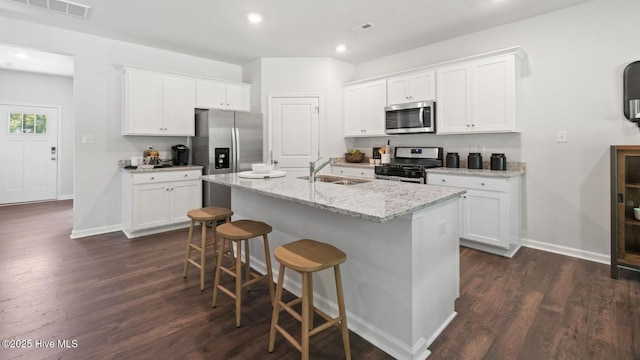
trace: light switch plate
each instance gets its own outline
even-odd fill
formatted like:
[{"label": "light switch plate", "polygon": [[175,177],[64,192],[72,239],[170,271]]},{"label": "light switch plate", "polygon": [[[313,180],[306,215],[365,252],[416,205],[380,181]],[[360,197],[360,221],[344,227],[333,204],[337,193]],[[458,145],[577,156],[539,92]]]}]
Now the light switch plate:
[{"label": "light switch plate", "polygon": [[557,142],[560,143],[566,143],[567,141],[567,131],[565,130],[558,130],[557,133]]}]

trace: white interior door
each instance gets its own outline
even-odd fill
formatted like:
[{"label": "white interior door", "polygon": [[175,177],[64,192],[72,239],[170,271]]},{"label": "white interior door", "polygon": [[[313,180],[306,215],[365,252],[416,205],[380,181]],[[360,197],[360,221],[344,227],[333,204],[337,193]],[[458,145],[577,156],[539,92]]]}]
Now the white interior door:
[{"label": "white interior door", "polygon": [[0,105],[0,163],[3,169],[0,173],[0,204],[57,199],[57,162],[58,154],[57,133],[58,112],[57,108],[7,105]]},{"label": "white interior door", "polygon": [[271,139],[273,160],[277,160],[281,168],[308,168],[310,162],[318,158],[319,97],[272,97],[270,103]]}]

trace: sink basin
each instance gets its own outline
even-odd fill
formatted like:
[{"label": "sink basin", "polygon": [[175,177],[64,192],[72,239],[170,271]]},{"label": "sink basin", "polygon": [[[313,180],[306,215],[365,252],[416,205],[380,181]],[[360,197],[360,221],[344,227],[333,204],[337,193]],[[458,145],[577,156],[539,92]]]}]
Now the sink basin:
[{"label": "sink basin", "polygon": [[[316,175],[315,180],[317,182],[321,182],[333,184],[344,185],[353,185],[370,182],[371,180],[364,179],[358,178],[348,178],[336,176],[328,175]],[[300,179],[309,180],[308,175],[303,177],[297,177]]]}]

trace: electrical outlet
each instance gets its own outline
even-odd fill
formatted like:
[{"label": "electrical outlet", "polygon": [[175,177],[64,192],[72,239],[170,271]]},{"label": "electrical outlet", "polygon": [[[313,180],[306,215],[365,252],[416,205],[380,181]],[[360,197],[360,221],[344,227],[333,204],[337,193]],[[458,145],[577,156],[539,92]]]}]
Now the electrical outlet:
[{"label": "electrical outlet", "polygon": [[82,143],[85,144],[90,144],[94,143],[94,135],[92,134],[83,134],[82,137]]},{"label": "electrical outlet", "polygon": [[446,232],[446,221],[440,221],[438,224],[438,235],[444,235]]},{"label": "electrical outlet", "polygon": [[558,130],[557,133],[557,142],[560,143],[566,143],[567,141],[567,131],[565,130]]}]

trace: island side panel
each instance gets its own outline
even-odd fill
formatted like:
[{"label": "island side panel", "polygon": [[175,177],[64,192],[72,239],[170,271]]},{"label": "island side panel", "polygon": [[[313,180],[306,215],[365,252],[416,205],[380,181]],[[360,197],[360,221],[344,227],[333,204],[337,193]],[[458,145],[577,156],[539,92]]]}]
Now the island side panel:
[{"label": "island side panel", "polygon": [[[414,312],[417,307],[424,313],[424,307],[430,307],[435,297],[441,296],[428,290],[420,291],[429,295],[414,296],[414,281],[417,276],[422,278],[429,267],[429,263],[416,267],[416,262],[423,263],[423,259],[412,253],[417,250],[422,251],[423,245],[416,249],[416,244],[425,233],[421,231],[420,239],[413,236],[416,229],[414,215],[409,215],[381,224],[271,197],[240,189],[232,188],[232,206],[235,213],[234,219],[249,218],[269,223],[275,230],[269,236],[271,252],[280,245],[302,238],[311,238],[332,244],[347,253],[347,262],[341,265],[349,327],[353,331],[398,359],[423,359],[427,356],[425,336],[428,340],[438,334],[425,334],[425,328],[442,328],[442,323],[423,326],[424,319],[422,315],[418,318]],[[319,308],[333,315],[337,314],[334,279],[332,271],[325,271],[314,277],[315,302]],[[300,276],[293,272],[287,272],[284,287],[295,294],[300,295]],[[252,264],[260,271],[265,271],[260,242],[252,242]],[[419,221],[428,222],[431,207],[421,211],[424,216]],[[278,263],[274,260],[274,281],[277,274]],[[453,204],[454,217],[457,209]],[[453,309],[453,300],[448,308]],[[453,199],[449,201],[455,204],[457,200]],[[448,219],[451,224],[456,222]]]}]

